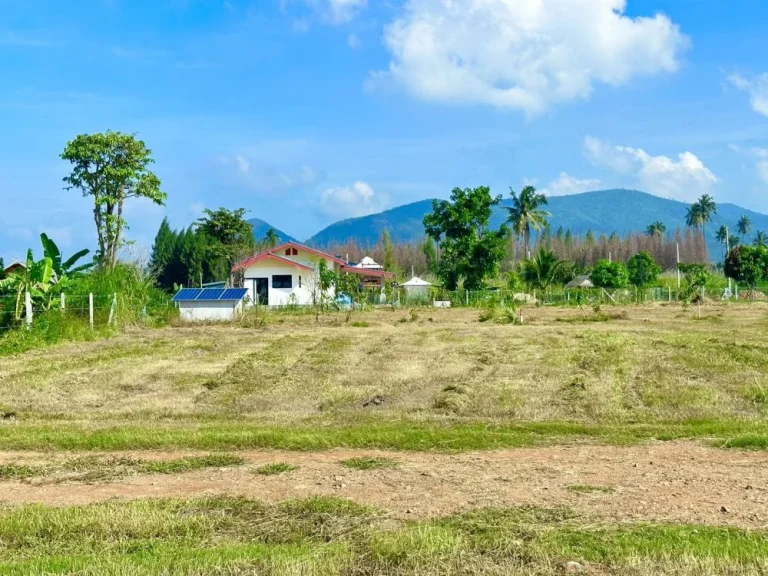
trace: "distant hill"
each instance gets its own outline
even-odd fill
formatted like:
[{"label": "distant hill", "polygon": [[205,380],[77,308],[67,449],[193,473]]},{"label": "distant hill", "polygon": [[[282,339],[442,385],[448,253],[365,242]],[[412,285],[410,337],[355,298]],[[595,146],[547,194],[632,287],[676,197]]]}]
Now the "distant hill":
[{"label": "distant hill", "polygon": [[[684,228],[688,204],[655,196],[636,190],[612,189],[549,198],[548,210],[552,213],[551,226],[553,233],[560,226],[577,234],[584,234],[591,229],[596,235],[618,233],[643,232],[650,223],[658,220],[666,225],[668,232],[673,232],[677,227]],[[416,241],[424,237],[423,217],[432,211],[432,200],[425,200],[394,208],[378,214],[340,221],[331,225],[314,235],[307,241],[320,246],[344,242],[352,239],[364,244],[376,244],[384,229],[388,228],[395,242]],[[708,242],[711,254],[719,254],[719,246],[714,238],[715,232],[722,224],[730,226],[731,233],[735,235],[735,225],[740,215],[747,214],[752,221],[752,232],[746,241],[750,241],[756,230],[768,230],[768,216],[730,204],[718,204],[718,212],[706,228]],[[511,199],[505,198],[492,217],[492,225],[497,226],[506,219],[506,207],[511,205]]]},{"label": "distant hill", "polygon": [[293,241],[297,241],[295,238],[277,228],[262,220],[257,218],[254,218],[247,221],[252,224],[253,228],[254,236],[257,240],[263,240],[266,236],[267,233],[270,228],[274,228],[280,238],[280,242]]}]

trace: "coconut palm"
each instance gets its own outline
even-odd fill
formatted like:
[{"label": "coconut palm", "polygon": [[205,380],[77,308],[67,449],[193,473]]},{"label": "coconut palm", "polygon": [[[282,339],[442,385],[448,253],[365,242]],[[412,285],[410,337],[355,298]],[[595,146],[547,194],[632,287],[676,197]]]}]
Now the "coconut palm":
[{"label": "coconut palm", "polygon": [[645,232],[647,236],[654,237],[661,237],[666,231],[666,227],[664,223],[660,221],[656,221],[649,225],[648,225]]},{"label": "coconut palm", "polygon": [[753,245],[759,247],[768,247],[768,233],[762,230],[758,230],[753,241]]},{"label": "coconut palm", "polygon": [[705,225],[712,220],[712,216],[717,213],[717,206],[713,198],[708,194],[703,194],[698,201],[702,233],[704,232]]},{"label": "coconut palm", "polygon": [[717,231],[715,235],[716,240],[721,244],[723,253],[724,255],[729,238],[729,234],[728,227],[722,224]]},{"label": "coconut palm", "polygon": [[746,215],[742,215],[739,219],[736,228],[737,232],[741,235],[744,236],[748,235],[752,228],[752,224],[750,218]]},{"label": "coconut palm", "polygon": [[534,258],[530,258],[525,260],[522,265],[521,274],[522,278],[531,286],[544,290],[556,279],[561,268],[565,265],[565,261],[557,258],[553,251],[545,249],[541,249]]},{"label": "coconut palm", "polygon": [[264,239],[264,245],[268,248],[273,248],[277,246],[280,242],[280,238],[278,234],[274,228],[269,228]]},{"label": "coconut palm", "polygon": [[507,221],[511,226],[515,234],[518,238],[522,237],[524,241],[524,247],[526,256],[530,253],[530,239],[531,229],[538,231],[544,228],[547,224],[547,219],[551,217],[551,213],[539,207],[547,204],[547,199],[545,195],[537,192],[533,186],[525,186],[518,196],[510,187],[512,206],[507,208],[508,212],[508,217]]}]

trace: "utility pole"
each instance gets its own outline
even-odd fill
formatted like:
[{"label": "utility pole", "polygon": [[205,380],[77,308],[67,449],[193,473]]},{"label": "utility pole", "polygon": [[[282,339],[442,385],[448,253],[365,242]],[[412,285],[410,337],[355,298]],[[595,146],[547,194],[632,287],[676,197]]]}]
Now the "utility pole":
[{"label": "utility pole", "polygon": [[679,267],[680,261],[679,242],[677,242],[676,245],[676,251],[677,273],[677,287],[679,290],[681,282],[680,271]]},{"label": "utility pole", "polygon": [[[725,229],[726,231],[726,254],[725,258],[727,259],[727,257],[730,251],[729,244],[729,229],[727,225]],[[731,280],[729,276],[728,278],[728,293],[730,296],[731,292]],[[725,259],[724,258],[723,267],[724,268],[725,263]]]}]

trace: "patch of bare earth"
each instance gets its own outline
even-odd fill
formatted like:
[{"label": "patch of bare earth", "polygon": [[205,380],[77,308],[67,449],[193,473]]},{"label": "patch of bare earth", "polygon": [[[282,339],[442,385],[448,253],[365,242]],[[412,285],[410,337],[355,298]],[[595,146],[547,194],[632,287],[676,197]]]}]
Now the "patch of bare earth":
[{"label": "patch of bare earth", "polygon": [[[756,527],[768,526],[768,454],[760,452],[725,451],[691,442],[661,442],[629,447],[581,445],[514,449],[456,455],[349,450],[333,450],[313,453],[268,451],[241,451],[247,465],[173,475],[143,475],[111,482],[42,484],[13,481],[0,482],[0,500],[10,504],[39,503],[64,506],[90,503],[114,498],[183,497],[220,494],[241,495],[268,502],[319,495],[337,495],[382,508],[401,518],[435,517],[477,508],[521,505],[566,506],[588,516],[619,521],[653,520]],[[396,459],[398,466],[371,470],[352,470],[340,465],[340,461],[365,454]],[[253,473],[258,466],[282,461],[300,467],[296,470],[270,477]],[[17,452],[0,454],[0,463],[43,461],[51,455]],[[153,459],[177,458],[190,453],[131,453],[121,455]]]}]

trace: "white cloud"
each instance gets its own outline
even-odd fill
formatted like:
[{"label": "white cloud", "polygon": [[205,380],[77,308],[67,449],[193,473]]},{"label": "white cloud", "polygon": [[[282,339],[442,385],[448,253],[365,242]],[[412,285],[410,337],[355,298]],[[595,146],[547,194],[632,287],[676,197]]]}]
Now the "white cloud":
[{"label": "white cloud", "polygon": [[729,144],[729,149],[737,153],[746,155],[752,157],[755,162],[755,168],[760,179],[764,184],[768,184],[768,149],[756,147],[746,149],[734,144]]},{"label": "white cloud", "polygon": [[728,80],[733,86],[742,91],[749,93],[751,105],[754,111],[764,116],[768,116],[768,73],[763,73],[751,79],[748,79],[739,74],[733,74],[728,76]]},{"label": "white cloud", "polygon": [[254,191],[261,193],[279,192],[290,189],[306,187],[316,183],[324,176],[311,166],[304,165],[296,166],[272,164],[267,164],[255,161],[253,153],[221,157],[218,159],[220,165],[226,168],[226,172],[238,182]]},{"label": "white cloud", "polygon": [[517,109],[533,114],[541,112],[554,103],[589,97],[596,82],[620,86],[636,76],[675,72],[679,65],[679,56],[689,42],[678,26],[664,15],[632,18],[625,15],[626,0],[406,0],[402,14],[385,29],[385,43],[392,57],[388,71],[376,73],[371,77],[371,85],[390,80],[396,81],[419,98],[435,101],[492,105],[500,108]]},{"label": "white cloud", "polygon": [[347,39],[347,42],[350,48],[355,49],[359,48],[362,45],[360,40],[357,35],[353,34],[350,34]]},{"label": "white cloud", "polygon": [[[305,0],[305,3],[325,20],[331,24],[338,25],[349,22],[355,18],[368,4],[368,0]],[[281,0],[281,7],[284,12],[287,7],[294,0]]]},{"label": "white cloud", "polygon": [[367,5],[367,0],[328,0],[331,15],[335,23],[343,23],[352,20],[357,14],[357,13]]},{"label": "white cloud", "polygon": [[235,161],[240,172],[247,173],[250,171],[250,162],[241,155],[235,155]]},{"label": "white cloud", "polygon": [[375,192],[369,184],[358,180],[352,186],[328,188],[322,194],[320,200],[320,207],[329,216],[346,218],[363,216],[378,212],[386,208],[388,201],[387,196]]},{"label": "white cloud", "polygon": [[549,196],[553,196],[573,194],[595,190],[600,186],[601,182],[599,179],[580,179],[570,175],[565,172],[561,172],[557,179],[553,181],[545,188],[539,191]]},{"label": "white cloud", "polygon": [[188,206],[189,213],[196,217],[201,216],[206,208],[205,204],[201,202],[194,202]]},{"label": "white cloud", "polygon": [[584,153],[588,160],[595,165],[608,167],[619,173],[631,175],[649,192],[674,198],[684,201],[692,201],[711,189],[719,180],[714,173],[693,153],[686,151],[678,154],[676,160],[666,156],[652,156],[642,149],[615,145],[587,136],[584,146]]}]

